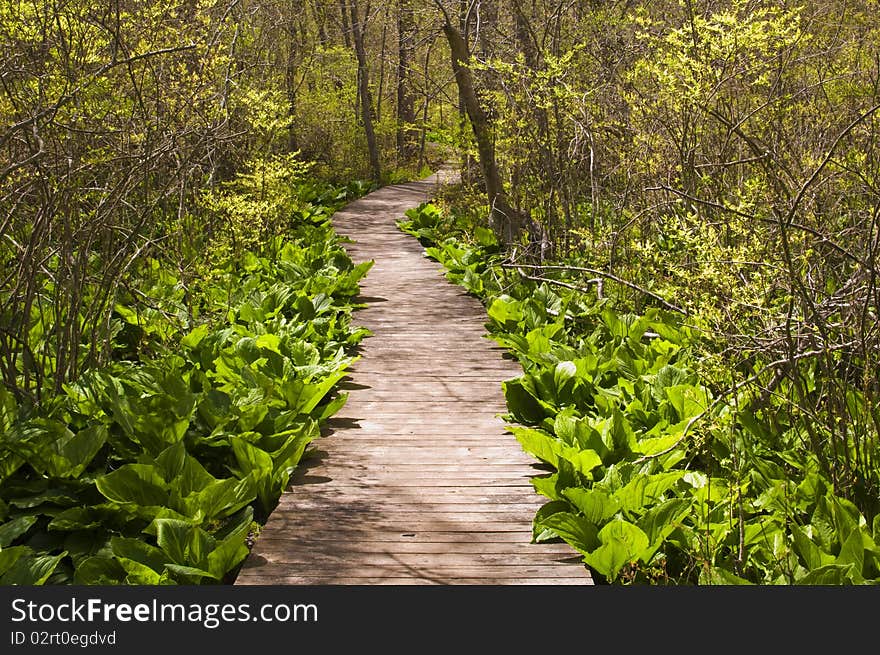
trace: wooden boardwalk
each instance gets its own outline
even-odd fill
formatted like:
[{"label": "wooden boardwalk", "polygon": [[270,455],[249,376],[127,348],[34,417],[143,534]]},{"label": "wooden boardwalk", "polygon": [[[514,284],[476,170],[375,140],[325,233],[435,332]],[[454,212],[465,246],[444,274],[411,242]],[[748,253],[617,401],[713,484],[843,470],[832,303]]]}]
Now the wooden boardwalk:
[{"label": "wooden boardwalk", "polygon": [[517,363],[502,358],[502,351],[484,337],[486,316],[481,303],[445,279],[441,265],[426,258],[417,240],[399,231],[394,224],[409,209],[430,198],[439,180],[436,175],[419,182],[386,187],[352,203],[332,217],[336,231],[355,240],[347,247],[354,261],[376,260],[361,286],[361,298],[369,307],[357,312],[354,320],[374,333],[362,343],[362,359],[350,370],[348,403],[328,424],[325,436],[316,443],[319,454],[304,461],[262,531],[234,584],[348,585],[403,584],[593,584],[578,555],[566,544],[530,544],[532,517],[543,502],[530,485],[529,478],[542,473],[496,416],[506,410],[500,382],[521,373]]}]

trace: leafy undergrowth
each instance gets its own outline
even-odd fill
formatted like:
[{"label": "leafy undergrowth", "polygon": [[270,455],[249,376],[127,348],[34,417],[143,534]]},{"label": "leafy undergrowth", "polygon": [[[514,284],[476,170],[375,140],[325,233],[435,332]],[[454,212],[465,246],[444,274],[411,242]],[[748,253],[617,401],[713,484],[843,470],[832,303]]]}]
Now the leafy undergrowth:
[{"label": "leafy undergrowth", "polygon": [[268,517],[308,445],[319,435],[320,423],[343,406],[346,397],[335,388],[354,358],[347,354],[366,332],[351,325],[352,301],[371,262],[354,266],[329,224],[329,216],[348,196],[339,191],[293,219],[289,230],[263,250],[271,255],[243,252],[210,270],[199,282],[199,318],[187,325],[182,286],[172,272],[152,259],[144,268],[138,287],[156,302],[152,307],[135,306],[122,297],[113,316],[118,325],[113,363],[81,375],[59,395],[35,408],[0,390],[0,584],[38,585],[43,584],[197,584],[230,582],[248,552],[248,537]]},{"label": "leafy undergrowth", "polygon": [[585,292],[533,280],[504,265],[490,230],[460,230],[435,206],[427,204],[409,213],[399,227],[420,239],[429,256],[446,266],[447,277],[481,299],[487,307],[489,336],[517,357],[524,374],[504,383],[510,429],[524,449],[546,465],[551,474],[533,478],[535,490],[548,499],[532,522],[535,541],[562,539],[578,551],[600,582],[615,584],[859,584],[880,583],[880,515],[868,516],[836,492],[808,449],[803,448],[797,425],[773,425],[750,410],[744,394],[730,393],[698,373],[698,357],[713,346],[675,314],[654,308],[637,315],[616,310],[612,303]]}]

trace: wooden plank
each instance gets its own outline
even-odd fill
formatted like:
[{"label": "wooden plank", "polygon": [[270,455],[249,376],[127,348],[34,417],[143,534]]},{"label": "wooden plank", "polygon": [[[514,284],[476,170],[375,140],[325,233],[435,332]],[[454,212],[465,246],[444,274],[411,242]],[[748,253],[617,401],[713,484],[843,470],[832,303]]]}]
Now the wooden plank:
[{"label": "wooden plank", "polygon": [[[531,533],[520,531],[470,532],[466,541],[462,539],[462,531],[411,531],[396,533],[387,532],[379,533],[365,533],[356,541],[349,544],[381,546],[391,544],[398,544],[402,547],[408,544],[436,544],[448,548],[456,546],[470,545],[477,549],[487,549],[502,548],[518,544],[529,547],[533,551],[553,552],[557,549],[571,552],[570,546],[563,543],[547,543],[535,544],[531,543]],[[316,532],[310,535],[293,535],[279,536],[275,533],[262,533],[259,538],[262,545],[268,545],[272,542],[278,542],[279,547],[291,547],[291,543],[305,546],[312,544],[321,544],[321,548],[330,548],[325,542],[339,544],[339,537],[331,533]]]},{"label": "wooden plank", "polygon": [[[341,571],[333,571],[339,568],[339,562],[332,562],[323,575],[330,575],[332,570],[332,577],[341,577],[350,578],[355,581],[359,578],[374,578],[379,573],[401,577],[408,575],[440,575],[445,580],[461,577],[470,578],[488,577],[502,579],[544,578],[549,579],[574,577],[573,568],[581,565],[553,561],[542,565],[530,565],[514,564],[505,566],[499,564],[449,565],[437,564],[432,566],[416,567],[390,563],[386,565],[364,566],[353,565]],[[309,576],[313,575],[311,565],[302,565],[295,568],[305,569]]]},{"label": "wooden plank", "polygon": [[508,487],[514,487],[532,490],[531,480],[533,476],[529,473],[515,473],[507,476],[504,471],[499,471],[494,475],[490,472],[465,470],[459,473],[453,473],[443,477],[424,477],[415,484],[411,471],[388,470],[383,473],[372,473],[368,471],[334,470],[322,469],[322,475],[310,474],[308,470],[296,473],[292,478],[292,487],[305,484],[312,485],[332,483],[331,488],[344,488],[352,485],[369,486],[398,487],[403,490],[408,489],[429,489],[460,488],[464,490],[474,488],[490,490],[502,490]]},{"label": "wooden plank", "polygon": [[[530,496],[523,494],[521,490],[502,487],[421,487],[406,485],[354,485],[337,482],[332,485],[325,485],[321,488],[310,489],[307,494],[301,494],[304,499],[331,502],[335,500],[339,492],[356,492],[362,499],[391,500],[404,498],[409,502],[440,504],[452,504],[465,502],[472,505],[487,504],[521,504],[525,502],[530,505],[541,504],[546,500],[535,495],[535,500],[523,501]],[[299,493],[285,494],[295,503]]]},{"label": "wooden plank", "polygon": [[528,585],[557,587],[561,585],[593,585],[590,577],[551,578],[488,577],[484,575],[472,578],[452,577],[441,579],[414,576],[411,571],[403,575],[375,575],[371,577],[362,577],[355,580],[350,578],[303,576],[290,575],[261,577],[257,576],[241,576],[246,580],[238,584],[269,585],[282,585],[365,586],[381,585],[404,586],[429,585],[453,585],[470,586],[493,585]]},{"label": "wooden plank", "polygon": [[[301,550],[292,548],[285,550],[275,550],[264,556],[267,562],[292,565],[331,566],[335,568],[337,573],[351,575],[358,570],[380,568],[387,570],[404,567],[435,571],[471,569],[475,567],[482,567],[486,573],[490,569],[509,567],[527,568],[544,576],[558,572],[549,559],[543,567],[536,567],[534,553],[489,553],[485,552],[455,553],[437,551],[426,553],[415,553],[399,552],[400,549],[382,553],[367,552],[355,550],[335,551],[329,552],[325,549]],[[556,562],[568,564],[578,560],[570,553],[556,555]]]},{"label": "wooden plank", "polygon": [[[453,555],[504,555],[533,557],[537,546],[549,553],[550,548],[545,544],[538,545],[520,540],[516,541],[481,542],[441,541],[429,541],[400,538],[393,541],[363,541],[347,544],[345,550],[349,554],[411,554],[426,555],[430,554]],[[285,539],[266,537],[262,539],[265,546],[271,542],[280,550],[298,556],[319,555],[327,553],[326,541],[319,540]],[[553,544],[555,553],[559,556],[581,558],[565,544]]]}]

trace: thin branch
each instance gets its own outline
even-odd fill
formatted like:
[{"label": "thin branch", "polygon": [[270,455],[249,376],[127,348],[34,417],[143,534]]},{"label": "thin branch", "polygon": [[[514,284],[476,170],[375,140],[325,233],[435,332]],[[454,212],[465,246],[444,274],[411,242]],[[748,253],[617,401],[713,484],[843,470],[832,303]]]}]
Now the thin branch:
[{"label": "thin branch", "polygon": [[817,178],[831,160],[834,152],[841,141],[857,126],[880,109],[880,102],[862,114],[848,125],[835,139],[822,161],[817,167],[812,174],[802,185],[790,207],[788,212],[784,220],[787,225],[791,225],[795,213],[807,190]]},{"label": "thin branch", "polygon": [[[507,264],[501,263],[502,268],[517,269],[542,269],[565,270],[584,272],[611,280],[655,299],[668,309],[688,316],[689,314],[686,310],[671,303],[662,297],[634,283],[607,272],[590,268],[573,266],[553,265],[543,265]],[[576,287],[567,283],[549,278],[541,278],[527,275],[519,271],[522,276],[528,279],[547,282],[582,292],[587,293],[586,289]],[[598,283],[600,280],[587,280],[592,283]]]}]

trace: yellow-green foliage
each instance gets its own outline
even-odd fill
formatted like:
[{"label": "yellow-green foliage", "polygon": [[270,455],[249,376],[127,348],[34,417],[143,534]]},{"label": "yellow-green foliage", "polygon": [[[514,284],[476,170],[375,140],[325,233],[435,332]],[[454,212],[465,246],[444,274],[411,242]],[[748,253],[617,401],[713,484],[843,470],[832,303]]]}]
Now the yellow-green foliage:
[{"label": "yellow-green foliage", "polygon": [[229,248],[235,253],[250,249],[259,249],[270,237],[280,233],[290,221],[297,202],[297,183],[303,181],[313,167],[312,163],[299,160],[296,153],[285,155],[259,156],[250,161],[242,172],[238,173],[234,179],[224,184],[218,189],[208,190],[203,197],[203,206],[215,216],[215,222],[223,228],[222,235],[213,247],[223,250]]}]

